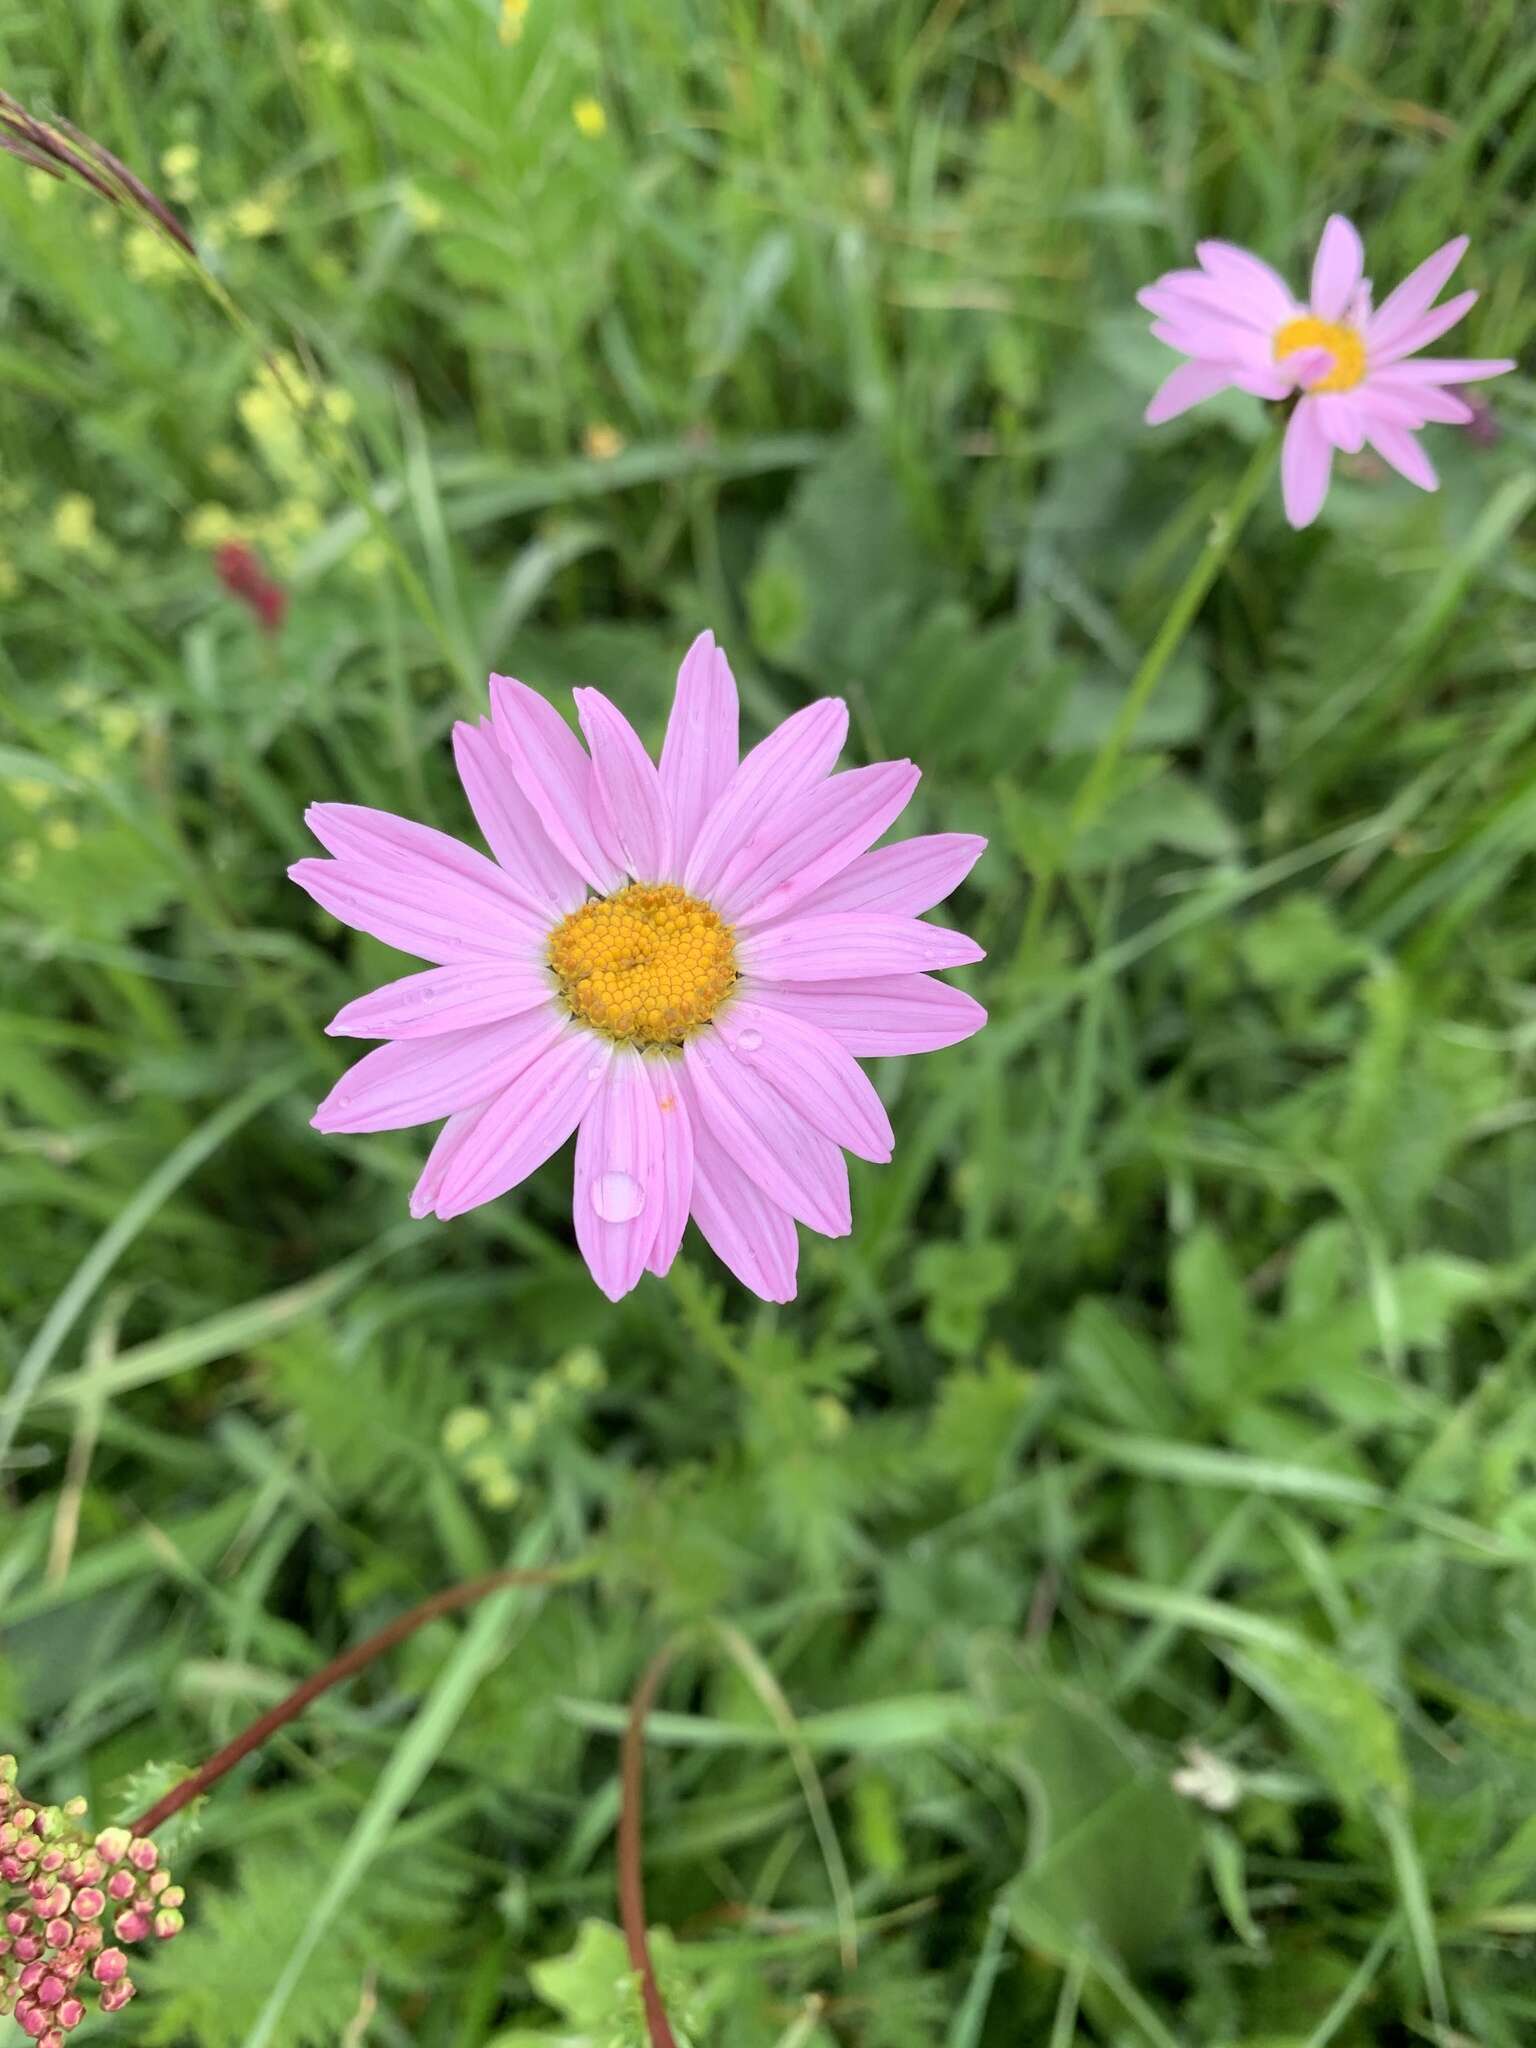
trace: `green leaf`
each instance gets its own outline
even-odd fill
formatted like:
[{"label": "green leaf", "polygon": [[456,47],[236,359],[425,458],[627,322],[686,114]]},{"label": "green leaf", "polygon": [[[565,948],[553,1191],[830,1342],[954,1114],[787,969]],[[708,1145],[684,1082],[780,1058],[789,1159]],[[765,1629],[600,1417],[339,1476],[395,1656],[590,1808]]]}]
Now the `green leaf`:
[{"label": "green leaf", "polygon": [[1253,1644],[1231,1656],[1232,1665],[1245,1682],[1264,1697],[1309,1752],[1317,1769],[1345,1808],[1357,1811],[1379,1796],[1401,1805],[1408,1799],[1409,1782],[1396,1719],[1365,1681],[1320,1647]]},{"label": "green leaf", "polygon": [[1101,1944],[1135,1969],[1148,1962],[1171,1935],[1185,1909],[1200,1851],[1200,1826],[1194,1814],[1128,1735],[1097,1709],[1047,1695],[1025,1709],[1025,1732],[1012,1753],[1033,1792],[1034,1833],[1029,1865],[1009,1890],[1009,1907],[1018,1937],[1065,1963],[1078,1953],[1085,1939]]},{"label": "green leaf", "polygon": [[1244,1285],[1225,1242],[1213,1227],[1201,1226],[1179,1245],[1172,1263],[1172,1285],[1183,1337],[1180,1355],[1185,1375],[1203,1403],[1216,1409],[1241,1399],[1253,1364],[1254,1333]]}]

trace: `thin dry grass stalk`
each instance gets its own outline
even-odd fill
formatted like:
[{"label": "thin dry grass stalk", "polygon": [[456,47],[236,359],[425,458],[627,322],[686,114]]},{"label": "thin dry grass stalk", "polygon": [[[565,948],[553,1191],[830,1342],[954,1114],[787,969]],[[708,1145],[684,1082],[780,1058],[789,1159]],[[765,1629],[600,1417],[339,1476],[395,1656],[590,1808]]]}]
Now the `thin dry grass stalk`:
[{"label": "thin dry grass stalk", "polygon": [[29,113],[14,97],[0,89],[0,148],[20,161],[63,181],[76,180],[114,204],[127,206],[143,214],[194,261],[198,258],[191,234],[173,212],[112,152],[61,117],[47,122]]}]

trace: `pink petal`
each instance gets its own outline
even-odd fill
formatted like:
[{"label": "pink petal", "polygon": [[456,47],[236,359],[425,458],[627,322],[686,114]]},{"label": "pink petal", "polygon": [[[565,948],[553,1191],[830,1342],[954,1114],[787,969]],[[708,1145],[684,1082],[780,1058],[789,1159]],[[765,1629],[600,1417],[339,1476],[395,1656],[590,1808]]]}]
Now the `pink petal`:
[{"label": "pink petal", "polygon": [[1145,410],[1144,422],[1152,426],[1164,424],[1206,399],[1229,387],[1232,380],[1229,371],[1221,365],[1198,361],[1181,364],[1166,377]]},{"label": "pink petal", "polygon": [[529,1011],[502,1023],[420,1039],[394,1041],[369,1052],[342,1075],[311,1118],[314,1127],[328,1133],[377,1131],[410,1127],[474,1107],[505,1087],[559,1037],[567,1022],[554,1008]]},{"label": "pink petal", "polygon": [[443,1177],[436,1202],[436,1213],[445,1220],[501,1196],[528,1176],[563,1144],[580,1122],[607,1074],[613,1050],[611,1044],[565,1022],[559,1034],[521,1075],[490,1104],[464,1142]]},{"label": "pink petal", "polygon": [[638,1052],[621,1048],[614,1055],[606,1076],[581,1121],[576,1144],[573,1207],[576,1241],[599,1288],[612,1300],[619,1300],[637,1284],[656,1236],[661,1212],[661,1119],[646,1062]]},{"label": "pink petal", "polygon": [[669,1271],[682,1240],[690,1210],[694,1181],[694,1149],[690,1119],[684,1096],[684,1080],[680,1060],[654,1059],[645,1062],[646,1075],[655,1095],[659,1113],[660,1161],[656,1187],[658,1214],[656,1235],[646,1262],[649,1270],[663,1277]]},{"label": "pink petal", "polygon": [[424,882],[351,861],[304,859],[287,869],[290,878],[335,917],[403,952],[441,964],[497,959],[524,960],[537,956],[541,936],[479,890],[450,881]]},{"label": "pink petal", "polygon": [[1384,366],[1427,347],[1461,320],[1476,302],[1479,295],[1474,289],[1460,293],[1397,331],[1390,342],[1372,347],[1371,364]]},{"label": "pink petal", "polygon": [[1397,361],[1391,365],[1391,377],[1398,382],[1449,385],[1458,385],[1490,378],[1507,373],[1518,367],[1514,359],[1449,359],[1415,358]]},{"label": "pink petal", "polygon": [[1319,244],[1313,268],[1310,295],[1311,312],[1320,320],[1339,322],[1362,277],[1364,252],[1358,232],[1344,216],[1336,214],[1329,217]]},{"label": "pink petal", "polygon": [[1252,304],[1269,326],[1278,326],[1295,316],[1297,309],[1289,289],[1281,275],[1261,258],[1235,244],[1217,239],[1205,239],[1196,244],[1196,254],[1202,266],[1216,278],[1242,285],[1248,293]]},{"label": "pink petal", "polygon": [[459,721],[453,728],[454,753],[459,775],[477,822],[498,863],[523,896],[547,918],[561,918],[580,905],[587,892],[581,875],[552,844],[534,809],[519,788],[509,758],[499,744],[489,719],[474,726]]},{"label": "pink petal", "polygon": [[793,916],[784,923],[737,936],[737,958],[742,971],[761,981],[807,981],[908,973],[971,964],[986,955],[967,935],[913,918],[859,912]]},{"label": "pink petal", "polygon": [[516,680],[492,674],[490,682],[496,736],[511,761],[520,788],[536,812],[553,844],[595,890],[606,895],[621,887],[625,878],[615,845],[608,839],[605,819],[598,813],[593,767],[579,740],[556,710],[536,692]]},{"label": "pink petal", "polygon": [[1293,528],[1303,529],[1314,521],[1326,496],[1331,471],[1332,449],[1322,430],[1313,398],[1302,398],[1291,415],[1282,450],[1282,490],[1287,519]]},{"label": "pink petal", "polygon": [[699,634],[681,665],[660,760],[660,780],[672,817],[675,861],[685,866],[705,817],[726,788],[738,765],[738,700],[735,682],[725,655],[709,631]]},{"label": "pink petal", "polygon": [[785,1011],[740,998],[717,1021],[718,1032],[734,1056],[767,1082],[801,1117],[835,1143],[863,1158],[882,1163],[891,1159],[895,1141],[889,1119],[878,1093],[854,1060],[833,1037]]},{"label": "pink petal", "polygon": [[1442,387],[1421,384],[1401,387],[1385,374],[1371,379],[1366,396],[1370,412],[1393,423],[1416,429],[1429,422],[1463,425],[1475,417],[1473,408],[1453,392]]},{"label": "pink petal", "polygon": [[755,831],[764,818],[825,779],[841,750],[848,724],[847,706],[839,699],[821,699],[791,716],[748,753],[703,821],[684,872],[684,886],[694,894],[708,897],[731,855]]},{"label": "pink petal", "polygon": [[1410,431],[1374,417],[1369,424],[1368,437],[1373,448],[1389,465],[1408,480],[1423,489],[1432,492],[1439,488],[1439,480],[1432,464]]},{"label": "pink petal", "polygon": [[796,985],[773,985],[753,992],[764,1007],[783,1011],[827,1033],[855,1057],[905,1056],[944,1049],[978,1032],[988,1019],[985,1009],[965,992],[921,974],[903,977]]},{"label": "pink petal", "polygon": [[409,1201],[410,1215],[419,1220],[432,1215],[443,1179],[472,1131],[491,1106],[488,1101],[472,1109],[454,1114],[445,1123],[432,1147]]},{"label": "pink petal", "polygon": [[1213,278],[1199,270],[1181,270],[1167,273],[1137,293],[1137,301],[1148,311],[1176,319],[1189,312],[1199,316],[1211,316],[1268,335],[1275,322],[1259,307],[1245,285]]},{"label": "pink petal", "polygon": [[921,836],[875,849],[860,856],[839,874],[813,891],[796,906],[800,915],[865,909],[916,917],[948,897],[965,878],[987,845],[985,838],[970,834],[948,833]]},{"label": "pink petal", "polygon": [[724,866],[712,898],[723,916],[734,923],[751,925],[784,915],[820,884],[838,875],[888,829],[906,806],[921,776],[911,761],[882,763],[838,774],[774,812]]},{"label": "pink petal", "polygon": [[1185,305],[1167,307],[1153,324],[1152,332],[1157,339],[1189,356],[1212,361],[1259,366],[1270,360],[1273,345],[1269,336]]},{"label": "pink petal", "polygon": [[582,728],[590,747],[598,799],[608,820],[607,841],[618,848],[631,875],[649,882],[671,877],[671,825],[658,774],[633,727],[616,706],[595,689],[579,688],[573,692]]},{"label": "pink petal", "polygon": [[365,1038],[414,1039],[496,1023],[552,1000],[554,991],[548,970],[536,961],[479,962],[434,968],[396,980],[345,1005],[326,1028],[329,1035]]},{"label": "pink petal", "polygon": [[321,802],[307,806],[304,822],[328,852],[344,863],[375,871],[382,882],[397,878],[432,890],[448,892],[463,901],[483,904],[487,915],[501,922],[512,921],[536,935],[542,932],[543,924],[536,906],[493,861],[449,834],[381,810],[345,803]]},{"label": "pink petal", "polygon": [[838,1147],[807,1124],[753,1068],[731,1053],[718,1034],[706,1033],[686,1042],[682,1064],[690,1086],[696,1156],[701,1127],[707,1130],[772,1201],[826,1236],[842,1236],[852,1230],[846,1164]]},{"label": "pink petal", "polygon": [[1352,394],[1325,393],[1317,395],[1312,402],[1316,408],[1318,425],[1330,445],[1343,453],[1359,453],[1364,444],[1365,432],[1361,409]]},{"label": "pink petal", "polygon": [[1231,373],[1231,381],[1238,389],[1265,400],[1280,400],[1290,395],[1296,380],[1277,364],[1269,368],[1252,369],[1234,368]]},{"label": "pink petal", "polygon": [[1331,351],[1323,347],[1313,346],[1294,351],[1279,360],[1275,367],[1277,372],[1283,375],[1293,384],[1305,387],[1329,374],[1335,366],[1335,357]]},{"label": "pink petal", "polygon": [[1366,335],[1367,345],[1372,350],[1390,346],[1400,331],[1407,328],[1431,305],[1451,276],[1469,247],[1469,238],[1463,235],[1452,239],[1413,270],[1378,307],[1370,322]]},{"label": "pink petal", "polygon": [[697,1116],[693,1118],[694,1134],[692,1212],[706,1240],[719,1259],[749,1289],[767,1302],[787,1302],[795,1297],[798,1253],[797,1233],[791,1215],[769,1199],[735,1163]]}]

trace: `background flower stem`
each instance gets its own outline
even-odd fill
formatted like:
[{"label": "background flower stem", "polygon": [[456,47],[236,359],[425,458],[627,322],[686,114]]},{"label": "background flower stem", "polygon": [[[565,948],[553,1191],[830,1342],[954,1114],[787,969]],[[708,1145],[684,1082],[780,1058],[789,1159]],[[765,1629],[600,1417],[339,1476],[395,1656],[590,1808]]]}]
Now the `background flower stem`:
[{"label": "background flower stem", "polygon": [[1225,507],[1212,518],[1207,539],[1170,605],[1153,640],[1136,671],[1112,727],[1099,748],[1071,806],[1065,841],[1055,861],[1041,873],[1026,922],[1025,952],[1034,951],[1054,896],[1054,885],[1079,839],[1098,821],[1111,790],[1115,773],[1158,685],[1240,535],[1277,462],[1283,436],[1283,421],[1278,421],[1257,446]]},{"label": "background flower stem", "polygon": [[506,1568],[446,1588],[422,1602],[325,1665],[247,1727],[130,1824],[134,1835],[147,1836],[196,1798],[206,1793],[239,1762],[265,1745],[270,1738],[331,1687],[356,1674],[432,1620],[475,1604],[492,1593],[508,1589],[559,1584],[584,1575],[586,1566],[579,1562],[562,1566],[528,1569]]}]

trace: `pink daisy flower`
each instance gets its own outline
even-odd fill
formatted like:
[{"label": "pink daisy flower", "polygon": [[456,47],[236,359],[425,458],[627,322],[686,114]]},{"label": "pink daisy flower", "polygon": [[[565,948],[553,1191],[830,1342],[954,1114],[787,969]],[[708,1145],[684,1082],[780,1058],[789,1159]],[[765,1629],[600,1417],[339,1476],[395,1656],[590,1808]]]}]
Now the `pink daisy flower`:
[{"label": "pink daisy flower", "polygon": [[1286,429],[1282,460],[1282,486],[1287,519],[1297,529],[1311,524],[1326,497],[1334,450],[1357,454],[1367,442],[1392,468],[1426,491],[1438,488],[1437,475],[1414,435],[1429,422],[1468,424],[1474,410],[1447,388],[1513,370],[1511,359],[1416,359],[1417,353],[1459,322],[1478,298],[1474,290],[1461,293],[1437,307],[1433,303],[1469,247],[1467,237],[1456,237],[1421,264],[1374,311],[1361,238],[1349,220],[1334,214],[1326,224],[1313,265],[1309,302],[1297,302],[1276,270],[1248,251],[1217,239],[1196,244],[1200,269],[1170,271],[1138,294],[1138,301],[1155,316],[1153,335],[1190,359],[1169,374],[1145,412],[1147,424],[1160,425],[1230,385],[1271,401],[1301,392]]},{"label": "pink daisy flower", "polygon": [[622,713],[594,688],[574,691],[586,748],[547,700],[517,681],[491,676],[492,719],[454,729],[458,773],[493,859],[438,831],[371,808],[314,804],[306,822],[333,858],[300,860],[289,874],[337,918],[433,965],[346,1005],[330,1033],[388,1040],[343,1075],[312,1120],[325,1133],[395,1129],[446,1118],[410,1201],[413,1215],[457,1216],[513,1189],[575,1132],[575,1237],[598,1285],[614,1300],[673,1262],[690,1212],[721,1261],[765,1300],[790,1300],[796,1288],[797,1220],[831,1237],[852,1228],[845,1149],[871,1161],[891,1158],[892,1126],[857,1058],[931,1051],[969,1037],[986,1019],[977,1002],[929,973],[983,958],[972,939],[920,917],[957,887],[986,844],[974,835],[938,834],[870,850],[909,802],[920,772],[907,760],[831,773],[848,728],[846,705],[825,698],[796,713],[739,761],[737,689],[724,654],[706,631],[684,658],[658,767]]}]

